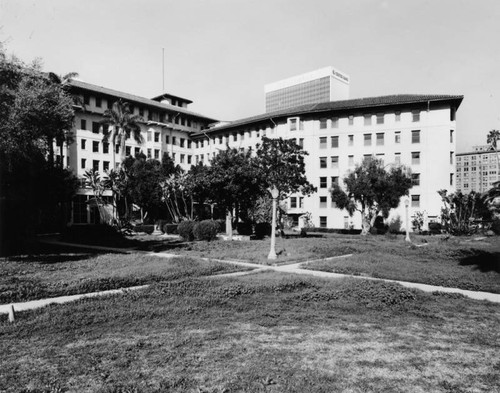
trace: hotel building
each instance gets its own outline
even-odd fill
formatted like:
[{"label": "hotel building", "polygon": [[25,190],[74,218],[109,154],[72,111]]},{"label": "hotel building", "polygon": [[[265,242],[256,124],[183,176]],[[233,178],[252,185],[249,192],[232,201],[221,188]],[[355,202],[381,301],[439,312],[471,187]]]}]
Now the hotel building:
[{"label": "hotel building", "polygon": [[464,193],[468,193],[472,191],[483,193],[487,191],[493,187],[493,183],[500,180],[500,176],[498,164],[498,157],[497,152],[490,146],[487,145],[483,146],[474,146],[472,152],[462,153],[457,154],[456,159],[456,175],[457,179],[456,190]]},{"label": "hotel building", "polygon": [[[101,121],[106,110],[112,108],[113,103],[120,100],[128,103],[133,114],[141,116],[144,120],[140,125],[144,143],[140,146],[132,137],[126,140],[126,156],[134,156],[141,152],[149,158],[161,160],[163,153],[167,152],[173,160],[185,170],[189,170],[193,161],[194,150],[190,136],[206,128],[217,120],[189,111],[188,106],[193,101],[173,95],[165,94],[149,99],[75,80],[71,80],[70,85],[70,92],[80,98],[81,106],[77,106],[75,115],[74,142],[65,148],[66,157],[56,157],[72,169],[77,177],[82,180],[82,184],[73,203],[71,224],[96,223],[99,219],[96,209],[88,205],[88,200],[93,197],[92,190],[83,186],[84,173],[92,168],[102,175],[113,167],[113,156],[110,144],[103,142],[103,137]],[[115,154],[115,166],[120,167],[120,154]],[[103,195],[109,198],[112,194],[108,191]],[[115,153],[120,153],[117,145]]]},{"label": "hotel building", "polygon": [[324,68],[289,78],[268,84],[264,88],[265,92],[266,112],[272,112],[278,110],[286,109],[305,104],[323,103],[328,101],[345,100],[349,98],[349,76],[329,66]]},{"label": "hotel building", "polygon": [[[418,211],[425,212],[430,222],[438,219],[442,205],[437,190],[446,189],[450,192],[455,191],[456,112],[464,96],[440,95],[392,95],[386,96],[310,104],[264,114],[213,127],[208,130],[191,135],[194,141],[206,141],[194,150],[195,162],[201,160],[206,163],[220,150],[224,150],[228,144],[231,148],[245,149],[253,148],[259,143],[262,137],[292,139],[310,154],[305,158],[307,179],[318,188],[318,192],[308,197],[297,194],[291,195],[287,202],[289,214],[297,225],[301,225],[299,218],[307,212],[311,213],[314,225],[318,227],[339,228],[361,228],[361,218],[358,214],[351,218],[345,210],[337,209],[330,197],[329,190],[334,182],[343,185],[342,178],[366,157],[374,157],[382,160],[387,165],[404,165],[411,169],[413,184],[409,198],[411,215]],[[389,221],[405,221],[404,203],[399,208],[392,211]]]},{"label": "hotel building", "polygon": [[[129,103],[134,113],[143,116],[144,122],[140,125],[145,142],[139,146],[132,138],[126,141],[126,155],[134,155],[142,151],[148,157],[160,160],[166,151],[185,171],[200,161],[207,165],[217,152],[228,148],[247,149],[256,147],[263,137],[292,139],[310,154],[305,158],[307,179],[319,189],[317,193],[307,197],[297,194],[287,199],[288,213],[296,225],[302,225],[300,217],[307,213],[311,213],[314,226],[332,228],[361,227],[361,216],[349,217],[346,211],[337,209],[331,201],[329,190],[334,182],[343,185],[342,178],[366,157],[382,159],[386,165],[405,165],[412,170],[413,187],[410,191],[410,214],[425,210],[430,220],[437,219],[441,208],[441,201],[437,191],[441,189],[455,191],[455,133],[456,127],[455,114],[464,96],[440,95],[396,95],[308,104],[271,112],[231,122],[219,123],[214,119],[188,110],[189,100],[169,94],[165,94],[149,99],[93,85],[75,80],[71,82],[71,92],[81,98],[85,108],[77,108],[73,143],[66,147],[66,157],[61,158],[82,179],[86,170],[93,168],[103,174],[112,167],[112,147],[102,141],[102,130],[100,122],[106,109],[111,107],[113,102],[120,99]],[[71,224],[92,223],[99,221],[97,213],[87,202],[93,196],[90,189],[81,187],[73,204]],[[389,220],[404,220],[404,203],[393,211]],[[119,166],[119,153],[115,157]]]}]

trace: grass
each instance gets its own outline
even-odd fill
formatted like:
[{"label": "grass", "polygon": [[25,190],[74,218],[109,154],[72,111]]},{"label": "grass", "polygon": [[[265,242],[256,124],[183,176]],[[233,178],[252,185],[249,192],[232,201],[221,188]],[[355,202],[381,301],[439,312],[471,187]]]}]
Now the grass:
[{"label": "grass", "polygon": [[187,257],[182,257],[170,259],[140,254],[98,254],[94,252],[81,252],[77,253],[54,249],[52,253],[47,253],[29,256],[19,256],[0,259],[0,304],[38,299],[50,297],[92,292],[140,285],[187,277],[194,277],[233,272],[243,269],[235,266],[214,262],[206,262]]},{"label": "grass", "polygon": [[[470,238],[459,238],[443,241],[435,238],[417,237],[416,241],[419,246],[409,246],[399,238],[373,237],[362,238],[343,238],[343,248],[352,250],[354,256],[326,261],[316,261],[303,266],[308,269],[347,274],[360,275],[389,279],[423,283],[427,284],[473,290],[500,293],[500,244],[497,238],[493,238],[476,241]],[[317,245],[317,255],[328,256],[330,245]]]},{"label": "grass", "polygon": [[21,313],[14,324],[0,323],[1,370],[0,391],[51,392],[335,392],[500,392],[500,337],[498,328],[500,321],[500,305],[474,301],[457,296],[427,294],[387,283],[350,279],[328,281],[266,272],[237,278],[191,278],[155,283],[146,290],[100,299],[86,299],[70,304]]}]

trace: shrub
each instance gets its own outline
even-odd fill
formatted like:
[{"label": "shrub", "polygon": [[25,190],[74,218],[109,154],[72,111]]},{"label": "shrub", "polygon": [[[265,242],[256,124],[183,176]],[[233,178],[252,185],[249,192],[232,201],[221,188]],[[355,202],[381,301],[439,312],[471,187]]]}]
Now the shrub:
[{"label": "shrub", "polygon": [[154,225],[149,224],[147,225],[138,225],[134,226],[133,230],[136,232],[144,232],[148,234],[152,234],[154,231]]},{"label": "shrub", "polygon": [[218,219],[214,221],[218,226],[218,232],[221,233],[225,233],[226,231],[226,223],[225,219]]},{"label": "shrub", "polygon": [[374,223],[374,227],[376,231],[375,234],[385,234],[389,230],[389,226],[384,223],[384,218],[381,216],[377,216]]},{"label": "shrub", "polygon": [[163,226],[163,232],[167,234],[177,234],[178,232],[178,224],[168,223]]},{"label": "shrub", "polygon": [[196,223],[193,228],[193,233],[194,237],[198,240],[203,240],[210,241],[216,239],[219,227],[215,221],[211,220],[205,220]]},{"label": "shrub", "polygon": [[500,219],[495,219],[492,224],[491,226],[491,230],[497,235],[500,235]]},{"label": "shrub", "polygon": [[177,230],[178,233],[184,240],[189,241],[193,241],[194,239],[193,229],[196,222],[194,221],[187,220],[182,222],[178,225]]},{"label": "shrub", "polygon": [[437,222],[430,222],[428,225],[430,235],[431,234],[440,234],[442,230],[442,224]]},{"label": "shrub", "polygon": [[264,238],[265,236],[269,236],[271,235],[272,227],[270,223],[264,222],[260,222],[262,223],[257,223],[255,226],[255,234],[257,238]]},{"label": "shrub", "polygon": [[253,234],[252,224],[247,222],[240,222],[238,223],[237,224],[237,228],[238,234],[246,236],[249,236]]}]

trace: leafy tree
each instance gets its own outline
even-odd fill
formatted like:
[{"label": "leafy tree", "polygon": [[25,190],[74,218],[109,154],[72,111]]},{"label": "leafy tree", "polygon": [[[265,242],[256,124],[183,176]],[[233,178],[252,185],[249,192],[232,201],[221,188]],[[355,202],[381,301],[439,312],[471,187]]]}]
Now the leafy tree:
[{"label": "leafy tree", "polygon": [[92,190],[94,195],[94,199],[90,201],[98,210],[101,221],[109,225],[113,224],[114,215],[109,213],[109,212],[106,208],[106,203],[103,197],[103,195],[106,189],[106,184],[101,178],[99,172],[93,169],[85,171],[84,176],[86,183]]},{"label": "leafy tree", "polygon": [[279,199],[284,199],[292,193],[300,192],[305,195],[309,195],[317,190],[310,184],[305,175],[305,168],[304,157],[309,154],[305,151],[292,140],[286,140],[281,138],[271,139],[263,136],[262,143],[257,146],[257,164],[261,171],[265,187],[277,186],[276,187],[280,193]]},{"label": "leafy tree", "polygon": [[370,158],[365,158],[361,164],[356,166],[355,170],[351,172],[343,179],[346,187],[346,192],[339,185],[335,185],[330,189],[332,201],[336,203],[338,208],[347,210],[351,216],[355,211],[359,211],[362,216],[362,234],[367,235],[374,224],[377,217],[381,214],[385,217],[387,217],[391,209],[398,207],[401,197],[408,194],[409,189],[412,187],[411,180],[407,170],[403,167],[393,167],[387,172],[381,160]]},{"label": "leafy tree", "polygon": [[75,193],[77,180],[71,172],[54,166],[54,140],[71,128],[73,123],[73,111],[71,97],[61,86],[52,82],[41,70],[39,64],[27,65],[14,57],[9,57],[0,45],[0,239],[0,253],[14,252],[22,249],[33,237],[35,230],[42,228],[53,230],[58,230],[64,217],[64,205]]},{"label": "leafy tree", "polygon": [[239,208],[251,206],[263,192],[262,173],[257,164],[257,160],[252,157],[252,151],[243,152],[233,148],[228,148],[213,158],[206,177],[210,199],[226,210],[227,214],[226,227],[230,236],[232,236],[232,213],[234,208],[238,216]]},{"label": "leafy tree", "polygon": [[486,192],[483,197],[483,200],[486,205],[493,214],[499,214],[500,212],[500,181],[496,181],[498,182],[493,183],[493,187]]},{"label": "leafy tree", "polygon": [[133,137],[137,143],[142,144],[143,140],[139,123],[143,120],[141,116],[132,114],[128,103],[119,100],[113,104],[112,109],[107,109],[104,113],[104,118],[100,123],[104,125],[103,130],[103,142],[107,142],[110,141],[113,151],[113,166],[114,168],[116,163],[115,154],[115,146],[119,144],[120,148],[121,162],[123,162],[125,158],[125,143],[127,139]]}]

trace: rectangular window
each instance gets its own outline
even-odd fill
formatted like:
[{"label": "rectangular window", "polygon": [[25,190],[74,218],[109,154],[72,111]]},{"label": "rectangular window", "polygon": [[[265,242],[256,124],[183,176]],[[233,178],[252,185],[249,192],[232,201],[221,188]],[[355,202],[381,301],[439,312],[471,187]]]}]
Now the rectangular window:
[{"label": "rectangular window", "polygon": [[187,155],[187,164],[191,164],[192,162],[192,155]]},{"label": "rectangular window", "polygon": [[420,207],[420,195],[411,195],[411,207],[416,208]]},{"label": "rectangular window", "polygon": [[371,146],[372,142],[372,135],[370,134],[364,134],[364,146]]},{"label": "rectangular window", "polygon": [[348,158],[348,166],[350,167],[354,166],[354,157],[353,155],[349,155]]},{"label": "rectangular window", "polygon": [[302,149],[304,146],[304,138],[299,138],[298,140],[298,144]]},{"label": "rectangular window", "polygon": [[372,116],[371,114],[367,114],[365,115],[364,116],[364,125],[367,126],[372,124]]},{"label": "rectangular window", "polygon": [[89,105],[90,103],[90,96],[85,94],[83,97],[84,103],[84,105]]},{"label": "rectangular window", "polygon": [[414,110],[416,111],[412,111],[412,122],[419,122],[420,120],[420,111],[418,110]]},{"label": "rectangular window", "polygon": [[185,154],[180,154],[180,163],[184,163],[185,159]]},{"label": "rectangular window", "polygon": [[86,168],[86,160],[87,159],[83,158],[81,160],[81,168],[84,169]]},{"label": "rectangular window", "polygon": [[411,176],[412,186],[419,186],[420,184],[420,174],[416,173],[412,173]]},{"label": "rectangular window", "polygon": [[327,217],[325,216],[321,216],[319,217],[320,219],[320,227],[322,228],[326,228],[327,226]]},{"label": "rectangular window", "polygon": [[353,146],[354,142],[354,135],[348,135],[348,146]]},{"label": "rectangular window", "polygon": [[176,141],[177,143],[176,138],[175,136],[172,136],[172,145],[176,145]]},{"label": "rectangular window", "polygon": [[140,154],[140,148],[136,147],[134,149],[134,155],[136,156]]},{"label": "rectangular window", "polygon": [[303,197],[299,197],[299,208],[303,208],[304,206],[303,202],[304,198]]},{"label": "rectangular window", "polygon": [[159,142],[160,140],[160,134],[159,132],[155,132],[154,135],[154,142]]},{"label": "rectangular window", "polygon": [[319,140],[320,144],[319,142],[319,146],[322,150],[323,149],[327,147],[327,137],[320,137]]},{"label": "rectangular window", "polygon": [[86,127],[86,121],[85,119],[81,119],[81,127],[79,127],[83,130],[84,130],[88,129]]},{"label": "rectangular window", "polygon": [[400,131],[396,131],[395,134],[395,138],[394,140],[396,144],[400,144],[401,142],[401,133]]},{"label": "rectangular window", "polygon": [[339,157],[337,156],[332,156],[331,159],[331,168],[334,169],[338,169],[338,167]]},{"label": "rectangular window", "polygon": [[450,186],[453,186],[453,180],[454,176],[453,173],[450,173]]},{"label": "rectangular window", "polygon": [[118,154],[119,154],[120,150],[120,146],[121,145],[117,144],[115,146],[115,153]]},{"label": "rectangular window", "polygon": [[292,131],[296,131],[297,129],[297,118],[290,118],[292,119],[288,119],[289,126],[289,130]]},{"label": "rectangular window", "polygon": [[354,117],[353,115],[349,115],[348,118],[348,125],[353,125]]},{"label": "rectangular window", "polygon": [[109,152],[109,143],[107,142],[103,142],[103,152],[104,154],[108,154]]},{"label": "rectangular window", "polygon": [[92,122],[92,132],[95,133],[99,133],[100,128],[100,124],[97,122]]},{"label": "rectangular window", "polygon": [[[395,157],[394,159],[395,163],[399,165],[400,163],[401,165],[401,153],[395,153]],[[412,157],[413,159],[413,156]]]},{"label": "rectangular window", "polygon": [[92,150],[94,153],[98,153],[99,151],[99,141],[93,141],[92,144]]},{"label": "rectangular window", "polygon": [[147,133],[147,140],[148,142],[152,141],[152,133],[153,132],[149,131]]},{"label": "rectangular window", "polygon": [[158,149],[154,149],[154,158],[157,160],[159,160],[160,150]]},{"label": "rectangular window", "polygon": [[384,144],[384,133],[377,133],[376,136],[376,145],[379,146],[383,146]]},{"label": "rectangular window", "polygon": [[84,150],[86,149],[86,139],[81,139],[81,149]]},{"label": "rectangular window", "polygon": [[332,136],[331,139],[331,148],[338,148],[339,146],[339,137],[337,136]]},{"label": "rectangular window", "polygon": [[107,172],[108,170],[109,172],[109,168],[110,162],[108,161],[103,161],[103,171]]},{"label": "rectangular window", "polygon": [[126,157],[131,156],[131,148],[130,146],[126,146],[125,149],[125,155],[128,156]]},{"label": "rectangular window", "polygon": [[450,143],[453,143],[453,138],[454,130],[450,130]]},{"label": "rectangular window", "polygon": [[297,197],[291,197],[290,200],[290,208],[297,208]]},{"label": "rectangular window", "polygon": [[102,105],[102,101],[101,97],[97,96],[95,99],[96,103],[96,107],[99,107],[99,109]]},{"label": "rectangular window", "polygon": [[420,143],[420,130],[412,130],[412,144]]},{"label": "rectangular window", "polygon": [[93,160],[93,164],[92,166],[94,171],[97,171],[95,172],[99,171],[99,160]]},{"label": "rectangular window", "polygon": [[169,135],[166,135],[165,139],[165,143],[168,144],[170,143],[170,139]]},{"label": "rectangular window", "polygon": [[185,147],[185,138],[180,138],[180,147],[183,147],[181,148]]},{"label": "rectangular window", "polygon": [[320,196],[320,208],[326,208],[327,206],[327,197],[325,196]]},{"label": "rectangular window", "polygon": [[232,136],[233,134],[233,141],[236,142],[237,140],[237,133],[233,133]]},{"label": "rectangular window", "polygon": [[150,159],[151,159],[152,155],[152,149],[148,148],[147,151],[147,158]]},{"label": "rectangular window", "polygon": [[[190,149],[191,149],[192,143],[192,141],[191,140],[187,140],[187,148]],[[220,137],[220,143],[222,143],[222,137]]]},{"label": "rectangular window", "polygon": [[320,188],[327,188],[327,177],[320,177]]},{"label": "rectangular window", "polygon": [[379,124],[384,124],[384,114],[382,113],[378,113],[376,116],[376,123]]},{"label": "rectangular window", "polygon": [[331,119],[331,128],[338,128],[339,123],[339,119],[335,117]]},{"label": "rectangular window", "polygon": [[412,165],[419,165],[420,163],[420,152],[413,152],[411,153],[412,159]]},{"label": "rectangular window", "polygon": [[450,164],[454,164],[453,163],[454,152],[450,152]]},{"label": "rectangular window", "polygon": [[327,127],[327,119],[320,119],[320,129],[326,129]]},{"label": "rectangular window", "polygon": [[377,153],[376,155],[376,159],[380,160],[382,163],[383,165],[384,163],[385,154],[383,153]]},{"label": "rectangular window", "polygon": [[400,111],[396,111],[395,114],[395,121],[398,122],[401,120],[401,113]]},{"label": "rectangular window", "polygon": [[320,157],[320,168],[327,168],[327,157]]},{"label": "rectangular window", "polygon": [[338,181],[339,177],[337,176],[332,176],[331,179],[331,184],[332,186],[337,185],[338,185]]}]

